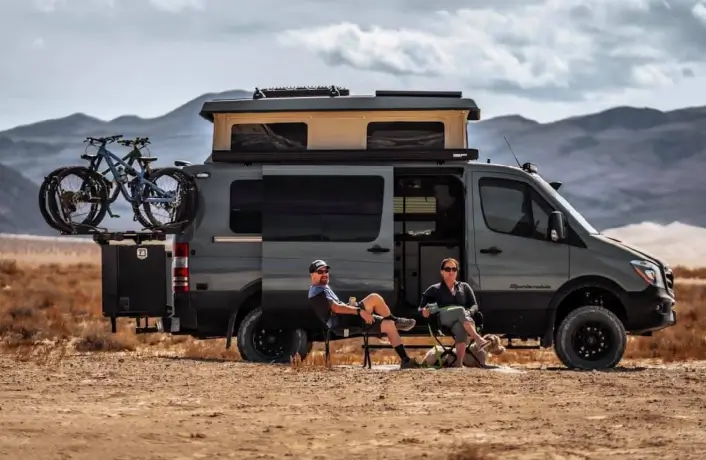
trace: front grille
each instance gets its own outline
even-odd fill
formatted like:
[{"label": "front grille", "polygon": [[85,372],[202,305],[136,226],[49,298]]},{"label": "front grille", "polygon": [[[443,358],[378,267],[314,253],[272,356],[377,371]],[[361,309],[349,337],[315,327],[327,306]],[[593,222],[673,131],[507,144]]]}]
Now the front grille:
[{"label": "front grille", "polygon": [[674,290],[674,276],[672,271],[670,267],[665,267],[664,272],[665,270],[665,277],[667,290],[670,295],[673,294]]}]

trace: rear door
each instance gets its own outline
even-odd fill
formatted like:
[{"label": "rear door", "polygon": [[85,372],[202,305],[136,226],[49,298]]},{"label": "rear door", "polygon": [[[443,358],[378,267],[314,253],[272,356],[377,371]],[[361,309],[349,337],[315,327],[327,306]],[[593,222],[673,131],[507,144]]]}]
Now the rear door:
[{"label": "rear door", "polygon": [[293,327],[320,327],[319,323],[310,307],[307,294],[311,283],[308,267],[313,260],[324,259],[331,267],[330,284],[341,300],[346,302],[351,295],[360,299],[372,292],[377,292],[390,302],[394,293],[393,270],[393,166],[294,166],[264,165],[263,170],[264,197],[263,206],[263,238],[262,261],[263,283],[263,317],[270,325]]},{"label": "rear door", "polygon": [[554,209],[532,184],[531,180],[515,175],[504,173],[473,172],[473,211],[475,260],[480,277],[479,303],[484,316],[484,331],[490,333],[504,333],[522,337],[535,337],[543,335],[545,329],[549,304],[556,290],[569,279],[569,245],[564,242],[554,243],[548,237],[548,226],[549,216]]}]

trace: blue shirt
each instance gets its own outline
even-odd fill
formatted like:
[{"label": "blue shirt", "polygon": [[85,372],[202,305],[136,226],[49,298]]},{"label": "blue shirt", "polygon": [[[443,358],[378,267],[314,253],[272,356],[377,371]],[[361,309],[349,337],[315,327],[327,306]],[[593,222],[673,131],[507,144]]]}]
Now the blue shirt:
[{"label": "blue shirt", "polygon": [[337,303],[343,303],[339,299],[335,293],[328,284],[326,285],[314,285],[310,286],[308,297],[311,298],[323,292],[328,300],[334,301]]},{"label": "blue shirt", "polygon": [[[330,301],[341,303],[339,299],[329,285],[311,285],[308,296],[310,299],[323,292],[326,298]],[[322,306],[317,307],[316,315],[331,328],[331,317],[332,313],[329,307],[327,305],[324,311],[324,305],[320,305]]]}]

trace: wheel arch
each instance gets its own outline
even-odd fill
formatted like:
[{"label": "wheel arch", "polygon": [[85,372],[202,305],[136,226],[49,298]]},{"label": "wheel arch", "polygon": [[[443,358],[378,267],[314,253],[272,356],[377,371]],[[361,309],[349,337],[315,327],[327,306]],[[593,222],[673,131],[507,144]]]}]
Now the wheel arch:
[{"label": "wheel arch", "polygon": [[595,301],[597,297],[601,298],[602,306],[615,314],[624,326],[627,319],[625,291],[618,283],[608,278],[598,275],[586,275],[568,281],[559,288],[553,297],[549,305],[549,312],[546,326],[545,335],[542,341],[542,346],[547,347],[554,345],[554,335],[559,324],[570,312],[583,305],[580,300],[587,297],[589,302]]},{"label": "wheel arch", "polygon": [[239,299],[234,306],[231,307],[235,309],[236,317],[234,325],[234,330],[237,331],[241,323],[247,314],[254,310],[257,306],[261,304],[262,294],[262,279],[258,278],[245,285],[240,291]]}]

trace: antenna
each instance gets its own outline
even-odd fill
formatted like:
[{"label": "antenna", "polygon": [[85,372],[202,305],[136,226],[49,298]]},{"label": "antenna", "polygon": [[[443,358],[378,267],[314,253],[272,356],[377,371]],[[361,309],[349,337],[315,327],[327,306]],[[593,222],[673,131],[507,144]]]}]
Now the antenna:
[{"label": "antenna", "polygon": [[509,142],[505,136],[503,136],[510,150],[518,165],[518,167],[522,168],[522,167],[519,162]]}]

